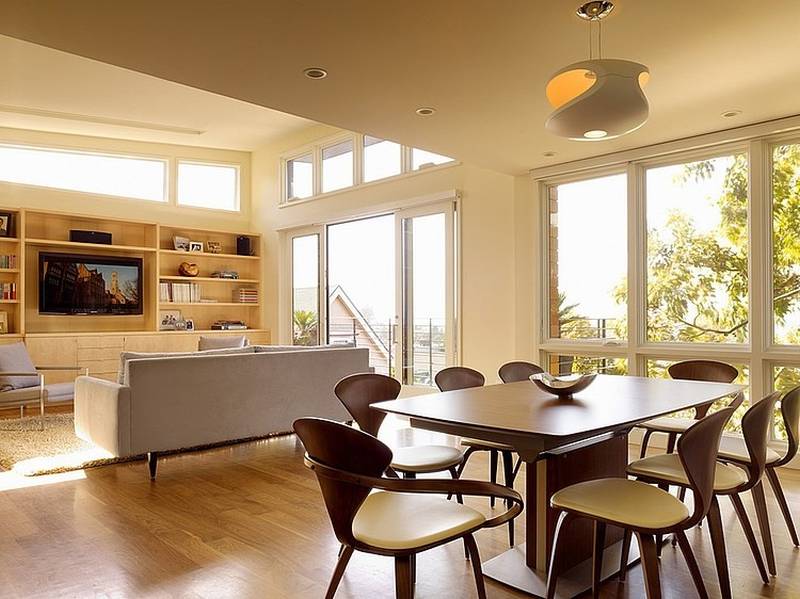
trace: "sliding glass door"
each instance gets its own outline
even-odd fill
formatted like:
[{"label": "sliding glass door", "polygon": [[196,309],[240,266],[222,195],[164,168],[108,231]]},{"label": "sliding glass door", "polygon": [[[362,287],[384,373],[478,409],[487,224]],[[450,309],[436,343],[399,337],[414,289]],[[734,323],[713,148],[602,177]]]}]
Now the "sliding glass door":
[{"label": "sliding glass door", "polygon": [[377,372],[393,376],[408,385],[433,385],[436,372],[455,362],[455,311],[454,210],[452,202],[438,204],[343,222],[291,233],[289,239],[292,298],[292,327],[294,344],[312,345],[320,343],[351,344],[370,349],[370,366]]}]

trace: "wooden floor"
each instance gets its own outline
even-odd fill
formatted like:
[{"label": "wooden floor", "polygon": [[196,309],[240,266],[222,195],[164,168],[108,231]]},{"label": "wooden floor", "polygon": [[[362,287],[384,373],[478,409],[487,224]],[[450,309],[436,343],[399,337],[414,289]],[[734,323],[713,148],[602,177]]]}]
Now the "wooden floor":
[{"label": "wooden floor", "polygon": [[[149,482],[144,462],[115,465],[74,473],[25,479],[8,472],[0,473],[0,598],[43,598],[73,597],[110,598],[322,598],[336,559],[337,548],[314,476],[302,465],[302,448],[293,435],[258,442],[165,458],[160,465],[158,481]],[[767,497],[775,513],[773,524],[779,576],[768,586],[762,586],[736,519],[727,501],[723,505],[735,597],[800,598],[800,550],[793,549],[771,496]],[[418,559],[417,598],[463,598],[476,596],[472,575],[459,542],[424,553]],[[390,559],[356,553],[347,570],[336,598],[393,598],[393,565]],[[664,596],[684,599],[696,596],[679,552],[667,546],[661,562]],[[688,533],[712,596],[719,596],[706,528]],[[624,585],[614,581],[604,584],[603,597],[643,597],[641,570],[635,567]],[[507,530],[503,527],[477,534],[483,560],[506,550]],[[794,472],[781,473],[794,512],[800,520],[800,477]],[[485,479],[488,467],[485,456],[470,461],[467,476]],[[487,580],[488,596],[500,598],[525,596]],[[487,501],[474,500],[470,504],[488,512]],[[517,539],[523,540],[524,526],[517,522]],[[748,509],[754,514],[748,497],[744,498]]]}]

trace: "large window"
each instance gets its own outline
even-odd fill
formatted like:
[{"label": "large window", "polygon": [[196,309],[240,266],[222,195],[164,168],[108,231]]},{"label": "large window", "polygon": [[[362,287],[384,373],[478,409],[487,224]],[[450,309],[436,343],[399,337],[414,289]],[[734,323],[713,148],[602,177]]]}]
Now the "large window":
[{"label": "large window", "polygon": [[292,277],[292,344],[306,346],[318,345],[320,341],[319,320],[319,234],[314,234],[294,236],[291,241]]},{"label": "large window", "polygon": [[594,373],[620,375],[628,374],[628,367],[627,360],[623,358],[557,354],[551,354],[549,357],[549,371],[554,374],[559,375]]},{"label": "large window", "polygon": [[[775,366],[771,369],[773,388],[778,391],[784,394],[800,385],[800,366]],[[781,440],[787,440],[787,433],[780,409],[780,405],[777,405],[774,423],[775,437]]]},{"label": "large window", "polygon": [[742,343],[747,341],[749,320],[748,281],[748,162],[745,153],[648,169],[646,175],[647,227],[647,337],[649,341],[664,342],[678,341],[689,342]]},{"label": "large window", "polygon": [[353,139],[349,139],[323,148],[322,153],[322,192],[324,193],[341,189],[352,186],[354,181],[353,172]]},{"label": "large window", "polygon": [[412,163],[412,169],[417,170],[443,164],[453,161],[453,158],[417,148],[413,148],[411,153]]},{"label": "large window", "polygon": [[800,344],[800,144],[788,144],[775,147],[772,154],[772,289],[774,333],[775,342],[781,344]]},{"label": "large window", "polygon": [[402,172],[402,146],[394,142],[365,135],[363,139],[363,182],[369,182],[397,175]]},{"label": "large window", "polygon": [[179,205],[234,211],[239,209],[239,168],[231,165],[219,165],[179,161],[177,169],[177,201]]},{"label": "large window", "polygon": [[626,175],[620,174],[552,186],[548,204],[549,222],[549,262],[550,274],[549,313],[552,338],[587,339],[617,339],[626,337],[627,277],[627,242]]},{"label": "large window", "polygon": [[291,159],[286,162],[286,191],[288,200],[304,199],[310,197],[314,194],[313,185],[313,157],[312,153],[308,153],[301,156]]},{"label": "large window", "polygon": [[167,173],[167,160],[135,157],[28,147],[0,146],[0,180],[10,182],[98,194],[164,202],[167,201],[166,181]]}]

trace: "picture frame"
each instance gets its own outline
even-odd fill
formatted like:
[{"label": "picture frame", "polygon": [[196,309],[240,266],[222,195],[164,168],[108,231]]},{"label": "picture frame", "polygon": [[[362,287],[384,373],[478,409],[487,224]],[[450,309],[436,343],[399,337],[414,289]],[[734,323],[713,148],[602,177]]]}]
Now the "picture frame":
[{"label": "picture frame", "polygon": [[174,236],[173,241],[174,249],[181,251],[189,251],[190,242],[189,238],[178,236]]},{"label": "picture frame", "polygon": [[193,319],[186,319],[185,322],[185,330],[188,331],[194,331],[195,329]]},{"label": "picture frame", "polygon": [[199,241],[189,241],[188,252],[201,253],[203,252],[203,242]]},{"label": "picture frame", "polygon": [[[162,310],[160,314],[159,330],[163,331],[178,330],[186,327],[180,310]],[[185,326],[180,326],[182,322]]]},{"label": "picture frame", "polygon": [[213,254],[222,254],[222,246],[221,242],[217,241],[207,241],[206,244],[206,252]]},{"label": "picture frame", "polygon": [[12,237],[13,229],[13,221],[14,213],[6,211],[0,211],[0,237]]}]

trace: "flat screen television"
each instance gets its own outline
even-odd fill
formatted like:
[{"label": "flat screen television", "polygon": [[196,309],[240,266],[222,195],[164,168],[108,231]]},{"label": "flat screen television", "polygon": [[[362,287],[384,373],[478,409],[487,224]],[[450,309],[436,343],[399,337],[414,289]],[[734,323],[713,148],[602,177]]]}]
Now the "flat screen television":
[{"label": "flat screen television", "polygon": [[40,252],[39,257],[39,312],[43,314],[90,315],[133,315],[142,314],[142,258],[78,255]]}]

